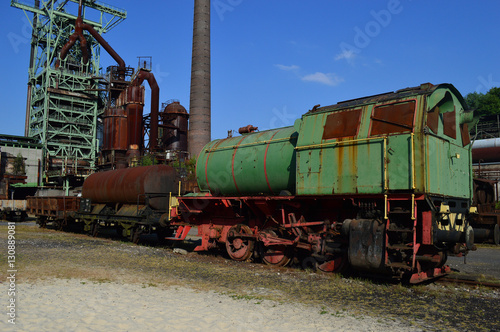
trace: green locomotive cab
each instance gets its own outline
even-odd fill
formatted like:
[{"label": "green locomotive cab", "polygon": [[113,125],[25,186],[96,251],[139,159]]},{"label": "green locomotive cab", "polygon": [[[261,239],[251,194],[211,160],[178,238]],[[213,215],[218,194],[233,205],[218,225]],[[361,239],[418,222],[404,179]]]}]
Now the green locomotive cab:
[{"label": "green locomotive cab", "polygon": [[381,194],[403,192],[422,193],[464,199],[470,203],[472,190],[470,144],[467,123],[472,121],[471,112],[467,112],[463,98],[453,86],[448,84],[436,85],[425,84],[420,87],[400,90],[396,92],[343,102],[330,106],[319,108],[304,115],[299,125],[299,139],[297,143],[297,195],[366,194]]},{"label": "green locomotive cab", "polygon": [[315,109],[305,114],[297,126],[299,137],[297,144],[297,174],[296,181],[297,195],[349,197],[359,204],[379,207],[371,208],[360,207],[356,220],[345,221],[344,232],[349,238],[349,260],[352,265],[360,269],[398,270],[399,262],[410,259],[414,268],[419,259],[422,266],[437,268],[444,264],[447,254],[462,254],[473,247],[473,231],[468,221],[471,210],[472,186],[471,147],[467,123],[472,122],[472,112],[468,111],[461,95],[451,84],[436,85],[424,84],[418,87],[339,103],[335,105]]}]

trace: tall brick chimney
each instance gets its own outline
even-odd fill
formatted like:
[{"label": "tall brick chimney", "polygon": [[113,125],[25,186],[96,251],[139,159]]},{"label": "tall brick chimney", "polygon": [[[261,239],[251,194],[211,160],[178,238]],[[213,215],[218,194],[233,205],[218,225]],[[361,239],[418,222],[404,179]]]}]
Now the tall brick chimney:
[{"label": "tall brick chimney", "polygon": [[210,61],[210,0],[194,0],[194,7],[193,37],[190,100],[190,104],[189,108],[190,118],[188,137],[188,149],[191,157],[196,157],[204,146],[211,140],[211,84]]}]

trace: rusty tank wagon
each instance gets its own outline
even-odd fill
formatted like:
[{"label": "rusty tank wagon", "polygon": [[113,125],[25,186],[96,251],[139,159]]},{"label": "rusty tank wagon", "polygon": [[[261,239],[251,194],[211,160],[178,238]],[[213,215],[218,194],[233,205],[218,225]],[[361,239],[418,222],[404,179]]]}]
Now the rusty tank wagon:
[{"label": "rusty tank wagon", "polygon": [[84,223],[84,230],[96,236],[102,227],[108,228],[113,227],[117,229],[119,234],[135,243],[139,242],[140,234],[150,234],[156,232],[161,237],[165,238],[168,229],[167,225],[159,225],[162,215],[168,215],[169,211],[170,201],[178,192],[177,178],[175,169],[166,165],[157,165],[153,166],[141,166],[94,173],[85,180],[82,190],[82,197],[77,216],[78,220]]},{"label": "rusty tank wagon", "polygon": [[445,264],[448,255],[463,255],[474,248],[474,231],[469,224],[476,209],[472,206],[473,183],[468,125],[473,119],[460,94],[451,84],[423,84],[414,88],[342,102],[331,106],[315,107],[295,122],[294,126],[244,134],[240,136],[211,141],[202,149],[197,161],[196,176],[201,193],[181,196],[177,213],[171,221],[184,228],[196,225],[203,242],[194,250],[203,251],[223,247],[232,259],[242,261],[253,258],[272,265],[284,266],[295,260],[305,266],[329,272],[340,272],[347,268],[404,279],[414,283],[441,276],[450,271]]}]

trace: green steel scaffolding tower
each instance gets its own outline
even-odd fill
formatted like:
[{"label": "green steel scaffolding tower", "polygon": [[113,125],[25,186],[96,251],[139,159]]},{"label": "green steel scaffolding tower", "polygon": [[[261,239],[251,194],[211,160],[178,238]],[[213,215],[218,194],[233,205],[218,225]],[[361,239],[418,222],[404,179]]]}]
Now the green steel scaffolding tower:
[{"label": "green steel scaffolding tower", "polygon": [[[67,43],[69,36],[75,31],[75,21],[77,17],[79,0],[11,0],[11,6],[22,9],[30,20],[29,12],[33,13],[32,25],[33,29],[29,73],[25,136],[37,139],[44,147],[50,156],[45,166],[46,178],[86,175],[94,169],[98,151],[98,117],[102,113],[107,101],[99,86],[100,72],[100,44],[88,33],[84,31],[89,59],[87,65],[82,62],[82,51],[78,42],[61,62],[57,69],[55,65],[62,47]],[[101,35],[107,32],[126,18],[126,11],[92,0],[83,0],[84,9],[82,13],[83,22],[90,25]]]}]

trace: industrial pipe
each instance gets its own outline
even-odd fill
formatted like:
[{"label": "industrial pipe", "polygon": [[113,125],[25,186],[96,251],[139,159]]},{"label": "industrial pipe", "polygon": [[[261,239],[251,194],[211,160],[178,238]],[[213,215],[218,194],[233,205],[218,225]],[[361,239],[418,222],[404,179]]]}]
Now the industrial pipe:
[{"label": "industrial pipe", "polygon": [[149,141],[151,153],[157,149],[158,139],[159,98],[159,87],[157,83],[153,73],[142,69],[140,69],[137,73],[136,77],[132,83],[132,85],[140,86],[145,79],[147,81],[151,89],[151,124]]},{"label": "industrial pipe", "polygon": [[[88,63],[88,57],[87,42],[83,34],[83,30],[82,7],[82,0],[80,0],[79,5],[78,11],[78,15],[75,22],[75,32],[70,36],[68,41],[62,48],[60,54],[60,59],[64,60],[66,57],[69,51],[75,44],[77,39],[81,40],[80,41],[80,46],[82,53],[83,60],[84,64]],[[55,66],[56,70],[60,64],[59,58],[56,62]]]},{"label": "industrial pipe", "polygon": [[[104,39],[90,24],[83,23],[82,12],[82,0],[80,0],[79,4],[78,15],[75,22],[75,32],[70,36],[68,41],[62,48],[60,54],[60,59],[63,60],[66,58],[68,52],[75,44],[77,39],[81,40],[80,41],[80,46],[82,53],[83,63],[87,65],[89,58],[87,47],[87,42],[83,34],[83,30],[88,31],[118,64],[121,69],[119,69],[120,79],[124,80],[124,69],[126,65],[124,61],[116,52]],[[59,58],[56,62],[55,66],[56,70],[60,64]]]},{"label": "industrial pipe", "polygon": [[120,67],[124,68],[126,66],[124,61],[116,52],[104,39],[91,25],[87,24],[83,24],[82,26],[84,30],[88,31],[99,43],[117,63]]},{"label": "industrial pipe", "polygon": [[472,150],[472,158],[474,163],[480,162],[486,162],[484,163],[493,162],[500,162],[500,138],[493,138],[489,139],[477,140],[473,143]]}]

